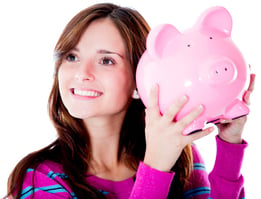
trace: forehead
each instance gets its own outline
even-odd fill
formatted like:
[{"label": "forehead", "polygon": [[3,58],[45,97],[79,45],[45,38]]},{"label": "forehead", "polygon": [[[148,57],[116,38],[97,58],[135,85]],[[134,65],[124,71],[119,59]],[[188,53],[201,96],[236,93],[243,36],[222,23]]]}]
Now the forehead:
[{"label": "forehead", "polygon": [[103,19],[98,19],[91,22],[84,32],[77,46],[83,47],[94,48],[97,50],[102,49],[106,49],[114,51],[119,53],[125,56],[125,43],[118,29],[112,21],[108,18],[101,18]]}]

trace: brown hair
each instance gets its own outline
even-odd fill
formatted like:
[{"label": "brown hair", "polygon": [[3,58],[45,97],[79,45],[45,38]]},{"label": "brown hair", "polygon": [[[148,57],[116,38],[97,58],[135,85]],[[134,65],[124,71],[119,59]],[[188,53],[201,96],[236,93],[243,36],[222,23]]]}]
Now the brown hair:
[{"label": "brown hair", "polygon": [[[13,171],[9,178],[8,189],[10,195],[14,196],[14,190],[20,197],[22,189],[22,184],[26,173],[26,169],[31,168],[36,169],[39,164],[45,160],[50,160],[58,163],[62,165],[64,171],[68,177],[67,183],[71,188],[78,198],[104,198],[102,194],[85,182],[85,174],[89,167],[90,142],[88,134],[83,124],[82,120],[72,117],[65,108],[60,95],[58,87],[58,70],[66,54],[76,46],[86,28],[93,21],[100,18],[109,18],[119,30],[125,42],[129,62],[133,68],[134,74],[139,60],[146,47],[146,38],[150,28],[142,16],[135,10],[118,6],[109,3],[94,5],[80,12],[67,24],[56,45],[55,50],[55,56],[56,60],[53,86],[49,98],[48,104],[50,117],[57,131],[58,135],[58,139],[48,146],[36,152],[30,154],[20,161]],[[128,166],[137,169],[138,162],[143,160],[146,146],[145,141],[144,129],[145,125],[144,118],[144,106],[140,100],[132,100],[125,117],[121,132],[120,141],[120,146],[118,154],[119,159],[123,158],[122,154],[126,154],[126,162]],[[175,178],[173,181],[169,197],[173,198],[181,195],[186,182],[191,172],[192,158],[191,147],[187,146],[183,151],[178,161],[173,168],[176,173]]]}]

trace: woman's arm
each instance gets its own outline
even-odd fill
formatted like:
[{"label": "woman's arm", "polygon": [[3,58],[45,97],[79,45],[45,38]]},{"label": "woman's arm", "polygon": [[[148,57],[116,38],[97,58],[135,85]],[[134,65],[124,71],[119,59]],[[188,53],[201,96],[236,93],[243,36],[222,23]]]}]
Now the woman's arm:
[{"label": "woman's arm", "polygon": [[176,115],[183,107],[187,103],[188,99],[185,95],[171,105],[166,112],[162,115],[159,110],[158,99],[159,89],[156,84],[151,91],[150,96],[149,102],[146,111],[146,126],[145,130],[146,144],[146,149],[145,154],[144,163],[151,167],[159,170],[168,172],[175,164],[184,148],[186,146],[194,141],[207,135],[214,131],[214,128],[212,127],[207,128],[199,132],[190,135],[184,136],[182,133],[187,126],[194,120],[204,111],[204,107],[200,105],[193,110],[185,116],[179,121],[173,121]]},{"label": "woman's arm", "polygon": [[217,152],[216,161],[214,167],[212,171],[209,176],[206,170],[204,162],[200,154],[195,145],[192,146],[193,154],[193,170],[188,182],[185,188],[184,194],[184,198],[203,199],[221,199],[240,199],[244,198],[243,178],[240,172],[241,167],[243,159],[244,151],[248,144],[245,141],[241,144],[237,145],[229,143],[222,141],[217,135],[216,139],[217,147]]},{"label": "woman's arm", "polygon": [[[159,110],[158,103],[158,88],[156,85],[151,91],[149,103],[146,112],[146,127],[145,131],[146,139],[146,149],[144,161],[145,170],[138,170],[137,177],[131,196],[134,198],[138,198],[140,196],[144,196],[151,190],[147,187],[157,187],[159,188],[162,182],[156,177],[161,175],[154,175],[152,171],[165,173],[168,173],[179,157],[183,149],[186,145],[211,133],[214,129],[210,127],[202,131],[186,136],[182,135],[182,131],[195,119],[202,113],[203,109],[202,107],[198,107],[182,119],[178,121],[173,121],[173,119],[186,103],[187,99],[184,97],[174,103],[162,116]],[[240,173],[241,164],[243,157],[243,152],[246,145],[245,143],[236,145],[223,142],[217,138],[218,149],[216,165],[215,166],[209,177],[212,189],[211,194],[212,199],[218,199],[233,198],[240,199],[240,197],[244,195],[243,183],[243,179]],[[227,121],[222,121],[226,123],[226,124],[221,124],[219,134],[220,137],[228,136],[229,140],[236,141],[241,136],[245,122],[245,118],[239,118],[239,119],[231,121],[227,124]],[[248,100],[249,96],[253,89],[254,79],[254,75],[251,75],[251,82],[244,98],[245,101]],[[227,178],[220,174],[220,168],[227,167],[227,171],[232,175],[232,177],[236,176],[239,178]],[[170,178],[164,182],[165,184],[162,189],[163,193],[162,198],[166,197],[166,192],[169,188]],[[232,191],[228,193],[223,192],[220,185],[227,183],[227,187],[234,187]],[[227,160],[233,160],[234,164],[237,165],[237,169],[233,170],[233,165],[229,165]],[[230,154],[227,159],[222,160],[222,159],[224,153]],[[208,194],[206,194],[200,198],[208,198],[210,190],[205,190]],[[237,158],[231,156],[236,150],[239,155]],[[205,174],[201,176],[202,172],[198,177],[203,177],[206,181],[207,175]],[[153,198],[154,194],[152,194],[149,198]],[[159,197],[156,193],[155,198]],[[208,187],[206,182],[206,188]]]},{"label": "woman's arm", "polygon": [[138,199],[142,198],[155,199],[166,199],[168,194],[171,183],[174,177],[174,173],[172,172],[163,172],[152,168],[142,162],[140,162],[136,175],[136,179],[130,197],[130,199]]},{"label": "woman's arm", "polygon": [[173,121],[175,116],[182,108],[186,103],[188,99],[184,97],[174,103],[162,116],[159,110],[158,103],[158,88],[156,85],[151,91],[149,104],[146,110],[146,127],[145,131],[146,139],[146,149],[144,163],[140,163],[137,173],[136,180],[130,198],[151,198],[164,199],[167,197],[172,180],[174,176],[174,173],[170,171],[175,164],[185,146],[191,143],[195,140],[207,135],[213,131],[213,128],[208,128],[200,132],[186,136],[182,135],[183,130],[196,118],[204,111],[202,106],[197,107],[189,114],[179,121]]},{"label": "woman's arm", "polygon": [[[244,151],[247,145],[247,143],[242,139],[242,135],[245,124],[247,120],[247,116],[246,116],[233,120],[228,120],[225,118],[220,120],[220,124],[217,125],[219,129],[219,134],[217,138],[217,155],[215,165],[213,171],[210,173],[209,178],[211,185],[212,192],[211,193],[211,198],[216,199],[221,198],[236,199],[240,199],[244,197],[244,193],[243,182],[244,182],[243,177],[240,172],[244,154]],[[244,103],[250,104],[250,96],[254,89],[255,74],[251,74],[250,79],[250,83],[248,88],[243,97]]]},{"label": "woman's arm", "polygon": [[243,185],[244,181],[240,171],[242,165],[245,147],[246,148],[248,144],[244,141],[240,144],[233,144],[223,141],[218,137],[216,138],[217,144],[217,152],[216,161],[214,167],[212,171],[209,175],[209,179],[211,186],[211,193],[210,198],[215,199],[220,199],[218,198],[227,199],[240,199],[244,198],[244,189]]}]

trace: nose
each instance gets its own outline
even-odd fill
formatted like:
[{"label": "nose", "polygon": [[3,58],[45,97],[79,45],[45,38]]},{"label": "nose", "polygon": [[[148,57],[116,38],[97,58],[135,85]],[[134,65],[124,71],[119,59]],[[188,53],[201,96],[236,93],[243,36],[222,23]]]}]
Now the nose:
[{"label": "nose", "polygon": [[89,63],[81,63],[78,68],[75,74],[75,79],[79,81],[91,81],[95,80],[94,70],[93,66]]},{"label": "nose", "polygon": [[215,63],[214,62],[210,68],[210,77],[215,84],[225,84],[229,83],[235,79],[236,77],[237,71],[235,65],[232,61],[232,60],[227,59],[224,59],[220,60]]},{"label": "nose", "polygon": [[200,77],[199,79],[211,85],[224,85],[229,84],[235,80],[237,76],[237,69],[234,62],[230,59],[225,57],[211,58],[211,57],[201,66],[204,66],[200,68]]}]

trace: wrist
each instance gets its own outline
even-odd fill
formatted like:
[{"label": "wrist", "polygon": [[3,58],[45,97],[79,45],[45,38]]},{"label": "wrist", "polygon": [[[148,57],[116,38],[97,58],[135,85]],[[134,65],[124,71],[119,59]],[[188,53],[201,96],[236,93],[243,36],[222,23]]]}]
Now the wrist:
[{"label": "wrist", "polygon": [[241,136],[226,136],[222,134],[219,134],[218,137],[222,140],[228,143],[235,144],[242,144],[243,140]]},{"label": "wrist", "polygon": [[164,162],[158,161],[153,161],[152,159],[148,158],[145,157],[143,163],[151,168],[155,169],[159,171],[166,172],[170,172],[171,168],[169,165],[164,164]]},{"label": "wrist", "polygon": [[228,180],[233,181],[237,180],[240,177],[241,173],[241,168],[243,160],[244,154],[244,152],[248,144],[243,140],[242,144],[231,144],[227,142],[222,140],[219,136],[216,137],[217,147],[217,152],[216,159],[214,167],[212,171],[212,173],[214,172],[216,176],[219,176]]},{"label": "wrist", "polygon": [[163,172],[169,172],[178,159],[182,151],[177,150],[173,155],[172,151],[170,154],[168,150],[164,153],[162,153],[161,149],[153,150],[146,149],[146,150],[143,162],[150,167]]}]

